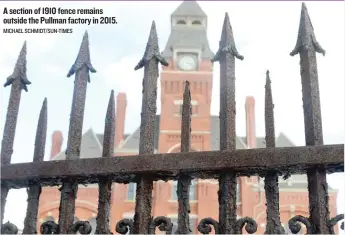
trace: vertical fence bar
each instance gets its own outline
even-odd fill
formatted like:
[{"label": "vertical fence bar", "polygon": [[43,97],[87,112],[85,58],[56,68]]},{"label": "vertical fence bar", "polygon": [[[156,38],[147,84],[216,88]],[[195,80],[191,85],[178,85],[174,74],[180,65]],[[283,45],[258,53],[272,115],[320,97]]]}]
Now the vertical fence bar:
[{"label": "vertical fence bar", "polygon": [[[109,223],[111,197],[112,181],[105,177],[101,179],[100,178],[99,187],[98,214],[96,220],[97,225],[96,228],[96,234],[110,234]],[[114,92],[112,89],[108,104],[108,106],[105,121],[104,135],[103,140],[103,150],[102,157],[112,157],[114,153],[114,147],[115,125],[115,107],[114,96]]]},{"label": "vertical fence bar", "polygon": [[[26,59],[27,49],[26,40],[23,45],[16,63],[13,73],[8,77],[4,87],[12,85],[11,90],[5,124],[4,129],[2,142],[1,149],[1,164],[10,164],[12,155],[17,121],[18,117],[22,89],[27,91],[27,85],[30,85],[31,83],[27,78],[27,70],[26,65],[27,61]],[[5,185],[1,185],[1,224],[3,224],[3,219],[6,201],[9,190]]]},{"label": "vertical fence bar", "polygon": [[[265,184],[266,206],[266,225],[265,234],[285,234],[284,229],[281,224],[279,209],[279,195],[278,174],[275,172],[267,172],[265,179]],[[274,110],[273,112],[274,107],[272,95],[271,82],[269,75],[269,70],[266,73],[265,99],[265,113],[266,147],[269,148],[275,148],[275,133]]]},{"label": "vertical fence bar", "polygon": [[[294,49],[289,55],[293,56],[300,53],[300,71],[302,83],[302,91],[304,115],[305,133],[306,146],[317,145],[323,145],[322,123],[320,101],[318,76],[317,65],[316,52],[321,53],[325,56],[325,51],[316,40],[315,34],[305,3],[302,3],[301,15],[296,45]],[[326,173],[324,169],[320,168],[308,170],[307,174],[308,178],[309,204],[310,219],[312,223],[312,233],[317,234],[330,234],[331,232],[329,224],[330,215],[328,197],[328,187],[326,179]]]},{"label": "vertical fence bar", "polygon": [[[74,91],[71,111],[66,156],[66,160],[75,160],[80,158],[80,150],[81,144],[84,113],[86,96],[87,84],[90,80],[89,72],[96,72],[96,71],[91,64],[90,57],[88,33],[85,31],[78,55],[75,62],[66,77],[69,77],[75,74]],[[75,209],[75,204],[78,188],[77,180],[71,179],[63,180],[62,187],[60,188],[61,196],[59,212],[59,230],[60,234],[67,234],[69,230],[73,225]]]},{"label": "vertical fence bar", "polygon": [[[157,80],[159,76],[158,62],[166,66],[168,65],[166,60],[160,56],[158,40],[155,23],[153,20],[149,37],[144,55],[135,68],[137,70],[144,67],[143,90],[141,120],[140,132],[139,155],[144,154],[150,154],[154,153],[154,126],[156,114],[157,84]],[[137,183],[135,213],[134,217],[133,234],[146,234],[149,232],[151,220],[152,196],[153,180],[146,176],[142,176]]]},{"label": "vertical fence bar", "polygon": [[[219,61],[220,65],[220,144],[220,150],[232,150],[236,149],[236,132],[235,125],[236,113],[235,90],[235,57],[238,59],[243,60],[244,57],[240,55],[237,51],[229,18],[228,13],[226,13],[225,16],[222,30],[221,39],[219,43],[219,49],[211,62]],[[234,234],[236,229],[237,214],[236,213],[236,192],[237,180],[235,172],[224,172],[220,174],[219,183],[218,199],[219,201],[219,228],[221,234]]]},{"label": "vertical fence bar", "polygon": [[[28,197],[27,202],[28,202],[26,216],[24,221],[24,225],[23,234],[37,234],[37,219],[39,203],[39,200],[41,192],[41,186],[39,182],[37,184],[30,186],[27,190]],[[45,146],[46,142],[47,126],[47,99],[45,98],[43,102],[39,117],[36,134],[34,154],[33,161],[36,162],[40,162],[44,160]]]},{"label": "vertical fence bar", "polygon": [[[186,175],[180,174],[177,185],[178,207],[178,223],[177,234],[187,234],[191,232],[189,220],[190,207],[189,194],[191,181],[190,177]],[[191,97],[189,83],[187,80],[185,83],[185,88],[183,96],[182,118],[181,127],[181,152],[189,152],[191,149],[191,114],[192,109],[191,102]]]}]

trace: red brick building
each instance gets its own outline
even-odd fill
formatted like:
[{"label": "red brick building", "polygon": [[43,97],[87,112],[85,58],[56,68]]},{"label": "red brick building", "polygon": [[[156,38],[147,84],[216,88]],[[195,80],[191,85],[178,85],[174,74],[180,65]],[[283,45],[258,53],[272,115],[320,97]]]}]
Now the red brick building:
[{"label": "red brick building", "polygon": [[[155,141],[155,150],[160,153],[176,152],[180,151],[181,106],[185,80],[190,80],[193,107],[192,126],[192,150],[197,151],[219,150],[219,117],[210,115],[210,110],[213,82],[213,66],[210,60],[213,56],[207,40],[207,16],[196,2],[190,1],[185,1],[171,14],[171,34],[162,54],[169,62],[169,67],[163,68],[160,78],[161,86],[161,114],[156,116]],[[238,179],[238,215],[253,217],[259,225],[258,233],[263,233],[266,217],[265,195],[262,180],[256,177]],[[295,175],[286,180],[280,180],[280,208],[282,222],[285,228],[289,218],[297,214],[308,215],[308,203],[307,180],[305,175]],[[202,218],[209,217],[218,218],[218,182],[214,180],[195,180],[190,189],[191,207],[190,219],[193,231],[196,232],[196,225]],[[124,134],[126,114],[126,93],[121,93],[117,95],[116,106],[116,118],[115,155],[133,155],[138,153],[140,132],[139,127],[131,134]],[[176,225],[177,213],[176,182],[156,182],[154,186],[152,216],[167,216],[173,219]],[[115,183],[113,187],[111,216],[110,220],[113,233],[116,222],[123,218],[133,217],[135,202],[135,184],[124,185]],[[95,229],[96,216],[98,204],[98,185],[84,186],[80,185],[76,202],[76,219],[90,221]],[[253,97],[247,97],[246,104],[246,137],[237,137],[236,147],[240,149],[265,147],[265,137],[257,137],[255,131],[255,101]],[[60,196],[58,188],[44,188],[41,195],[39,211],[39,225],[48,219],[57,221]],[[90,129],[82,136],[81,158],[101,157],[103,136]],[[61,132],[55,131],[52,136],[51,160],[65,160],[65,150],[61,149],[63,137]],[[281,132],[277,138],[276,143],[277,147],[284,147],[293,146],[293,143]],[[331,215],[336,215],[336,191],[329,188]]]}]

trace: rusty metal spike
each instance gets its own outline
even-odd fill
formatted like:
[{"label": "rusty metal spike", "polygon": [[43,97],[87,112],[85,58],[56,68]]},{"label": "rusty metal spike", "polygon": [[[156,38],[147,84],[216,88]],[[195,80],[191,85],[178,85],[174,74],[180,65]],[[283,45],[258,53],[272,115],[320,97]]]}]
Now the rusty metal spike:
[{"label": "rusty metal spike", "polygon": [[160,54],[158,39],[155,22],[154,20],[152,23],[150,32],[148,40],[144,54],[143,58],[141,59],[135,68],[135,70],[141,69],[142,68],[147,64],[154,58],[162,64],[162,65],[166,66],[170,65],[168,63]]},{"label": "rusty metal spike", "polygon": [[273,111],[274,107],[272,95],[271,82],[269,72],[267,69],[266,76],[265,95],[265,116],[266,136],[266,147],[275,147],[275,134],[274,117],[274,113]]},{"label": "rusty metal spike", "polygon": [[[279,210],[279,195],[278,174],[275,172],[268,172],[265,177],[265,187],[264,185],[267,205],[266,208],[266,213],[267,217],[266,222],[267,223],[266,227],[265,234],[285,234],[284,228],[282,227],[281,222]],[[265,98],[265,112],[266,146],[268,148],[275,148],[275,132],[274,113],[273,111],[274,107],[272,95],[270,75],[268,69],[266,73]]]},{"label": "rusty metal spike", "polygon": [[[31,186],[27,190],[28,197],[27,201],[28,203],[26,215],[24,222],[23,234],[37,234],[37,219],[39,203],[39,200],[41,192],[41,187],[40,182],[36,184]],[[37,128],[33,162],[40,162],[44,160],[45,145],[46,141],[47,127],[47,98],[45,98],[43,102],[39,117]]]},{"label": "rusty metal spike", "polygon": [[299,53],[303,50],[312,50],[322,54],[324,56],[326,52],[317,41],[314,33],[314,29],[312,25],[308,11],[305,3],[303,2],[302,4],[300,21],[299,26],[298,35],[296,45],[294,49],[289,55],[293,56]]},{"label": "rusty metal spike", "polygon": [[26,40],[22,47],[13,72],[7,79],[7,81],[4,85],[4,87],[12,85],[10,96],[9,100],[8,109],[4,131],[3,136],[1,152],[1,164],[10,164],[11,158],[13,151],[13,146],[15,134],[16,125],[17,121],[20,102],[21,96],[21,89],[27,90],[26,85],[31,83],[27,80],[26,67],[26,57],[27,51]]},{"label": "rusty metal spike", "polygon": [[230,22],[228,13],[225,13],[221,37],[221,39],[219,43],[219,48],[217,52],[211,61],[214,62],[219,61],[224,54],[228,53],[237,58],[238,59],[243,60],[244,58],[243,56],[238,53],[235,42],[232,29]]},{"label": "rusty metal spike", "polygon": [[189,81],[185,81],[185,88],[183,96],[183,107],[182,112],[181,133],[181,152],[189,152],[191,149],[191,120],[192,110],[191,99],[190,86]]},{"label": "rusty metal spike", "polygon": [[[140,132],[139,155],[146,154],[154,154],[154,132],[156,113],[157,105],[156,107],[157,91],[157,80],[159,76],[159,70],[158,65],[159,61],[162,65],[167,65],[166,61],[159,55],[158,39],[154,21],[153,21],[149,38],[143,58],[136,67],[135,70],[144,67],[143,90],[141,120]],[[138,179],[137,183],[136,198],[136,203],[133,229],[133,233],[138,234],[145,234],[149,233],[149,229],[151,222],[153,180],[149,177],[145,176]]]},{"label": "rusty metal spike", "polygon": [[[179,234],[188,234],[191,232],[189,220],[190,207],[189,196],[191,182],[191,178],[188,175],[180,174],[177,184],[178,208],[178,227],[176,233]],[[192,110],[191,101],[191,97],[190,90],[189,81],[185,81],[185,88],[183,96],[182,123],[181,121],[181,152],[187,152],[191,151],[191,108]]]},{"label": "rusty metal spike", "polygon": [[27,74],[26,73],[27,69],[26,68],[27,62],[26,58],[27,52],[27,44],[25,40],[21,50],[14,69],[13,74],[8,77],[6,82],[4,85],[4,87],[6,87],[14,83],[15,80],[19,81],[21,89],[25,90],[26,92],[28,91],[27,86],[28,85],[32,84],[31,83],[27,78]]},{"label": "rusty metal spike", "polygon": [[[110,209],[111,199],[112,181],[105,177],[100,179],[99,186],[98,212],[96,220],[96,229],[95,234],[111,234],[109,226]],[[108,106],[105,121],[104,133],[103,142],[103,148],[102,157],[112,157],[114,153],[114,147],[115,125],[115,109],[114,92],[112,89],[108,104]]]},{"label": "rusty metal spike", "polygon": [[[90,61],[89,44],[87,30],[84,35],[76,61],[68,74],[68,77],[75,73],[74,90],[71,111],[66,154],[66,160],[75,160],[80,158],[82,134],[85,105],[87,87],[87,83],[90,82],[89,71],[96,72],[92,66]],[[66,235],[73,224],[75,209],[75,202],[78,189],[78,185],[76,179],[70,179],[62,182],[61,190],[61,196],[59,212],[59,232]]]},{"label": "rusty metal spike", "polygon": [[43,161],[44,159],[45,148],[47,129],[47,98],[45,98],[42,105],[39,117],[36,134],[35,147],[33,162]]},{"label": "rusty metal spike", "polygon": [[[236,149],[236,123],[235,125],[236,115],[235,88],[235,57],[243,60],[243,57],[239,55],[236,49],[232,29],[230,23],[228,14],[226,13],[225,15],[222,32],[221,39],[219,43],[219,49],[212,61],[219,61],[220,65],[220,144],[220,150],[232,150]],[[237,178],[235,172],[224,172],[220,174],[219,181],[219,189],[218,193],[219,207],[219,225],[220,233],[225,234],[234,234],[236,231],[236,216],[237,207],[236,202]]]},{"label": "rusty metal spike", "polygon": [[[31,83],[27,80],[26,69],[26,62],[27,46],[25,41],[23,45],[13,71],[12,75],[7,78],[7,82],[3,85],[5,86],[12,85],[9,99],[8,108],[4,129],[2,142],[1,147],[1,164],[10,164],[12,155],[17,122],[20,103],[21,97],[21,90],[23,89],[27,91],[26,85],[28,85]],[[3,221],[4,210],[9,189],[5,185],[1,185],[1,215],[0,213],[1,225]]]},{"label": "rusty metal spike", "polygon": [[115,106],[114,95],[114,91],[112,90],[110,95],[106,114],[105,123],[103,145],[103,152],[102,157],[112,157],[114,153],[114,146],[115,126]]},{"label": "rusty metal spike", "polygon": [[[89,32],[85,31],[79,51],[78,55],[75,62],[72,66],[67,75],[68,78],[76,73],[85,66],[93,73],[97,72],[96,71],[92,65],[91,63],[89,45],[89,40],[88,33]],[[87,75],[88,82],[90,82],[90,78],[88,73],[88,77]]]},{"label": "rusty metal spike", "polygon": [[[323,136],[321,112],[320,97],[317,65],[316,52],[324,54],[324,51],[316,41],[313,29],[305,3],[302,3],[301,17],[298,37],[295,49],[290,55],[300,54],[300,70],[302,85],[302,95],[304,115],[305,133],[306,146],[323,145]],[[329,206],[328,187],[326,177],[326,170],[319,168],[315,168],[307,170],[308,183],[310,220],[313,225],[311,229],[313,234],[331,234],[331,229],[329,225],[330,215]]]}]

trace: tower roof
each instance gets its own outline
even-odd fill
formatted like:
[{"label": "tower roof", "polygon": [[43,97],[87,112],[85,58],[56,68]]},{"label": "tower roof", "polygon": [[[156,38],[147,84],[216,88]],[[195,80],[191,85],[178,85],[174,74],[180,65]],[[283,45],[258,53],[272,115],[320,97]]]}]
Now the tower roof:
[{"label": "tower roof", "polygon": [[202,53],[201,56],[202,59],[211,60],[214,55],[209,46],[207,37],[207,33],[205,29],[182,28],[174,28],[171,32],[170,36],[163,52],[162,53],[163,58],[171,58],[173,55],[173,49],[200,49]]},{"label": "tower roof", "polygon": [[[172,58],[174,49],[181,49],[179,50],[188,49],[194,49],[201,50],[201,58],[209,60],[213,58],[214,55],[209,46],[207,35],[207,16],[196,1],[185,0],[181,3],[171,15],[172,25],[171,33],[162,55],[165,58]],[[188,17],[203,18],[204,24],[200,27],[196,27],[192,25],[184,25],[177,27],[173,25],[173,20],[180,17],[184,18]]]},{"label": "tower roof", "polygon": [[196,1],[186,1],[186,0],[182,2],[172,14],[172,16],[192,16],[205,17],[207,16]]}]

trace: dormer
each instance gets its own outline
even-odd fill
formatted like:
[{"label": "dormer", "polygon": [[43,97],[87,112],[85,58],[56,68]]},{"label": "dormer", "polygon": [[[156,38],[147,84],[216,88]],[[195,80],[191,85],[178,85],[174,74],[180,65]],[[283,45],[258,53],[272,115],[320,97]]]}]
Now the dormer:
[{"label": "dormer", "polygon": [[195,28],[193,27],[203,28],[207,29],[207,16],[197,3],[196,1],[183,1],[172,14],[171,17],[171,24],[172,28],[179,27],[186,27]]}]

